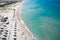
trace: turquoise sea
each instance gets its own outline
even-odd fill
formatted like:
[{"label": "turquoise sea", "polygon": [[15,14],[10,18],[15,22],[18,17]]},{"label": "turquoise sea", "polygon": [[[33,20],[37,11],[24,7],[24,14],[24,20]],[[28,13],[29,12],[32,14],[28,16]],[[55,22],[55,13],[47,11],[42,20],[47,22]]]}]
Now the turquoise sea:
[{"label": "turquoise sea", "polygon": [[60,40],[60,0],[25,0],[27,1],[23,3],[22,16],[22,18],[26,25],[37,39],[40,40]]}]

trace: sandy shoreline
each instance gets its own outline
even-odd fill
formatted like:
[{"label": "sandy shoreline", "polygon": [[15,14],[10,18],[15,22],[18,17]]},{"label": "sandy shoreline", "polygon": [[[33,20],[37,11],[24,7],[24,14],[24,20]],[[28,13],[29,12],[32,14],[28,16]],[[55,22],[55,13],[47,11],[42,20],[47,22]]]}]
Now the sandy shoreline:
[{"label": "sandy shoreline", "polygon": [[[16,36],[13,37],[14,34],[15,36],[14,32],[18,33],[16,34],[17,36],[16,35],[17,40],[36,40],[36,39],[33,35],[32,33],[27,27],[21,18],[20,19],[22,5],[19,3],[14,4],[10,5],[6,7],[3,7],[7,9],[5,11],[3,8],[3,16],[7,16],[9,19],[8,18],[9,22],[9,26],[8,24],[9,28],[8,26],[7,29],[9,32],[8,31],[9,34],[7,38],[9,38],[6,40],[10,39],[8,40],[14,40],[12,39]],[[14,9],[14,10],[13,11],[13,9]],[[2,12],[1,11],[1,13],[2,13]],[[14,16],[14,17],[13,18],[13,16]],[[18,31],[15,31],[16,30]]]},{"label": "sandy shoreline", "polygon": [[32,38],[35,38],[33,39],[37,40],[33,35],[32,33],[27,27],[24,23],[22,19],[21,22],[26,26],[24,26],[29,33],[31,34]]}]

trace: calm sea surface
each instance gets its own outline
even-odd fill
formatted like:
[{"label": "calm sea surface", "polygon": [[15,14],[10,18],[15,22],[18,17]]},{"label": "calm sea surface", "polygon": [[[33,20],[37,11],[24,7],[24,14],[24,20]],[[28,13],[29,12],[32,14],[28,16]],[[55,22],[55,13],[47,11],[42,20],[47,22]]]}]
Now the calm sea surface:
[{"label": "calm sea surface", "polygon": [[33,34],[35,36],[37,36],[35,37],[39,40],[60,40],[60,0],[26,0],[25,4],[24,2],[23,5],[22,14],[22,18],[26,25],[30,30]]}]

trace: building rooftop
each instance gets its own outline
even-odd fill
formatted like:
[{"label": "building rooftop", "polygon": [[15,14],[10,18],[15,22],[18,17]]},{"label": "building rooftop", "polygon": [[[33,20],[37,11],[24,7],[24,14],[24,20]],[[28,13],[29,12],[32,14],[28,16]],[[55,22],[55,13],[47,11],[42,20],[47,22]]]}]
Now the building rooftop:
[{"label": "building rooftop", "polygon": [[0,0],[0,2],[2,2],[9,1],[7,2],[12,1],[22,2],[24,0]]},{"label": "building rooftop", "polygon": [[0,7],[5,7],[3,6],[9,5],[13,3],[20,2],[24,1],[22,0],[0,0]]}]

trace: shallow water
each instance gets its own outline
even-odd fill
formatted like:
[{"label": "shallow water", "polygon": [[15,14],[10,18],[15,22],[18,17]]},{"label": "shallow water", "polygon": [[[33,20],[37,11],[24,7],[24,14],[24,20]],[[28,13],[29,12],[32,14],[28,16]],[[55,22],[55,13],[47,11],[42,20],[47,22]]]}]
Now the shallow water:
[{"label": "shallow water", "polygon": [[22,18],[29,29],[32,31],[33,35],[35,35],[38,40],[60,40],[60,1],[58,0],[26,0],[25,4],[24,2],[23,4],[22,17]]}]

